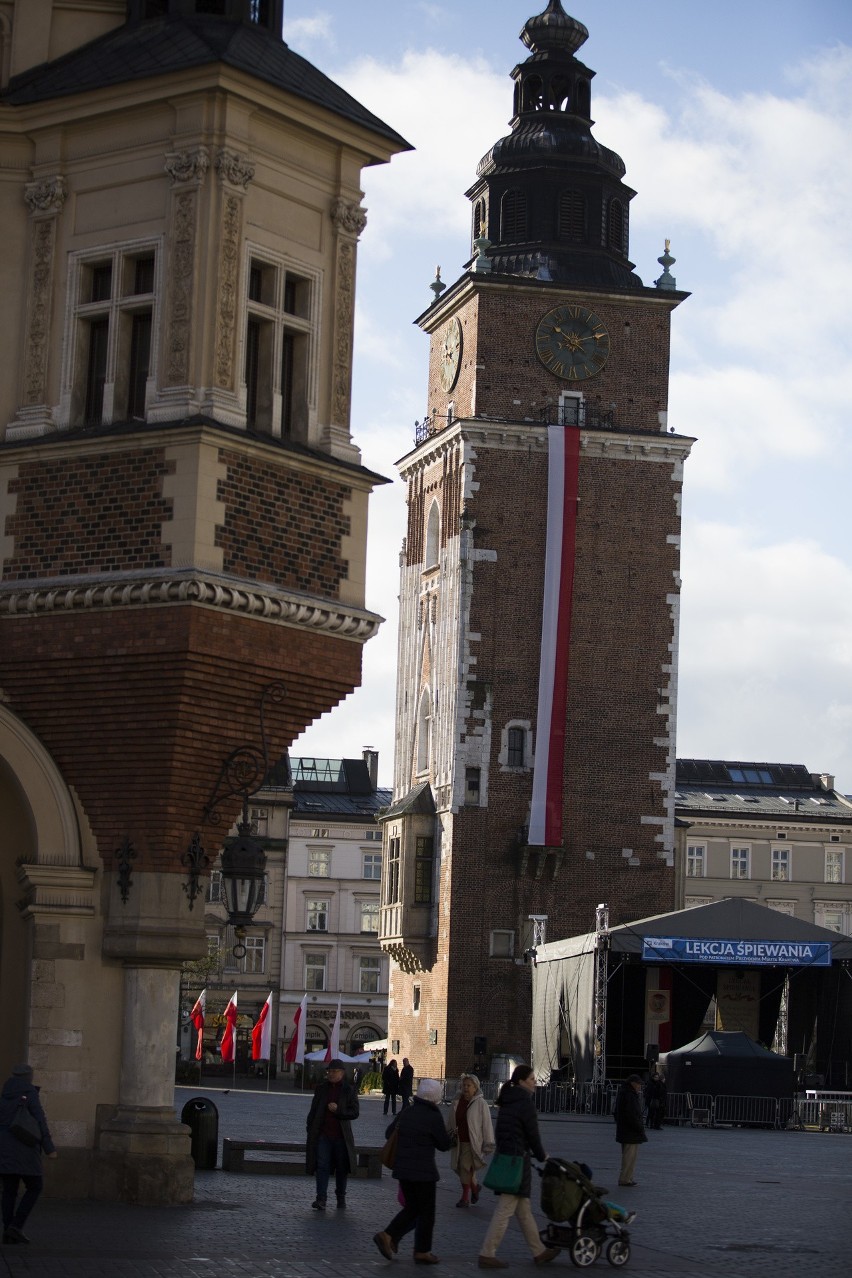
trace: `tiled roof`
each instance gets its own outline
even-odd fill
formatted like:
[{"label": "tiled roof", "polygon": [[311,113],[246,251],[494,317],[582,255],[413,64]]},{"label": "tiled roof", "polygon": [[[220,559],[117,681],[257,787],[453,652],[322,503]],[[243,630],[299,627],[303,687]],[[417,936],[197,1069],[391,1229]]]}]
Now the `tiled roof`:
[{"label": "tiled roof", "polygon": [[266,83],[314,103],[386,139],[402,149],[412,149],[400,135],[282,41],[257,27],[206,16],[160,19],[123,26],[50,63],[42,64],[13,78],[0,98],[7,105],[20,105],[93,91],[109,86],[162,75],[176,75],[187,70],[219,62],[257,78]]}]

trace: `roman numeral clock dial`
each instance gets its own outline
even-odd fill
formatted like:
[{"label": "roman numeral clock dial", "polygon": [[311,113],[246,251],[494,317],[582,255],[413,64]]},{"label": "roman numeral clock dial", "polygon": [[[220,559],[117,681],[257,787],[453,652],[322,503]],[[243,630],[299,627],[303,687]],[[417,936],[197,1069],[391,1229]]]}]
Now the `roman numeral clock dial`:
[{"label": "roman numeral clock dial", "polygon": [[543,365],[556,376],[572,382],[584,380],[600,372],[609,356],[609,335],[602,321],[590,310],[580,305],[564,304],[549,310],[538,323],[535,336],[536,353]]}]

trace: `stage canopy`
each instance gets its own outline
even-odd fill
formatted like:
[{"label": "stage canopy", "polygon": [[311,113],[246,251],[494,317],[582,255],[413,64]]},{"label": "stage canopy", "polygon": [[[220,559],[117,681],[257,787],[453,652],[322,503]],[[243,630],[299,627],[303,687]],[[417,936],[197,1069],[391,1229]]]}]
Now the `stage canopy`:
[{"label": "stage canopy", "polygon": [[[695,1037],[715,986],[716,975],[721,968],[763,970],[774,982],[775,999],[766,998],[766,1021],[777,1018],[780,989],[779,971],[788,971],[798,994],[791,1051],[807,1050],[802,1041],[827,998],[820,997],[824,987],[837,985],[836,1007],[852,1001],[852,980],[839,969],[852,961],[852,939],[738,897],[614,926],[609,933],[608,1058],[611,1038],[618,1038],[620,1056],[644,1059],[643,1043],[645,1002],[644,975],[651,966],[671,966],[679,980],[672,999],[683,1008],[672,1020],[684,1032],[671,1043],[675,1048]],[[537,947],[533,972],[532,1058],[539,1084],[549,1081],[552,1072],[568,1062],[575,1079],[588,1082],[592,1077],[595,933],[588,933]],[[848,1029],[838,1042],[843,1059],[852,1055]]]}]

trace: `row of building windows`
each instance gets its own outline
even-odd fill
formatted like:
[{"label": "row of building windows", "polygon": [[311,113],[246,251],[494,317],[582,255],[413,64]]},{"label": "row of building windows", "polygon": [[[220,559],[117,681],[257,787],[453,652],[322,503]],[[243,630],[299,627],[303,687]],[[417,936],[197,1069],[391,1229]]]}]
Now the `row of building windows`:
[{"label": "row of building windows", "polygon": [[[233,950],[235,939],[232,928],[228,927],[221,938],[216,934],[208,934],[208,952],[215,957],[221,956],[224,973],[262,975],[266,972],[267,960],[267,939],[263,936],[248,935],[241,941],[247,951],[243,958],[234,957]],[[320,952],[305,952],[304,957],[304,987],[306,991],[323,991],[327,989],[328,954]],[[357,988],[360,993],[375,994],[379,992],[381,972],[381,955],[363,955],[357,957]]]},{"label": "row of building windows", "polygon": [[[306,902],[306,931],[319,932],[327,932],[329,928],[330,899],[308,898]],[[377,935],[379,930],[379,919],[380,903],[378,899],[359,902],[360,924],[360,933],[365,934]]]},{"label": "row of building windows", "polygon": [[[328,955],[322,952],[305,952],[304,959],[305,991],[318,992],[327,990]],[[365,994],[375,994],[379,993],[381,970],[381,957],[376,955],[358,957],[358,992]]]},{"label": "row of building windows", "polygon": [[[776,845],[770,849],[770,877],[772,881],[785,882],[792,881],[792,848]],[[730,879],[750,879],[752,875],[752,850],[750,845],[732,845],[730,849],[729,872]],[[845,849],[826,849],[824,865],[824,883],[843,883],[845,879]],[[707,877],[707,844],[697,843],[687,845],[686,872],[688,877],[699,878]]]},{"label": "row of building windows", "polygon": [[[72,273],[72,309],[75,337],[73,363],[66,380],[70,385],[69,424],[73,426],[106,424],[124,420],[144,420],[158,310],[158,244],[145,244],[75,257]],[[247,426],[260,432],[288,438],[306,439],[310,348],[316,334],[316,286],[313,280],[291,268],[285,261],[251,256],[247,272],[243,370]]]}]

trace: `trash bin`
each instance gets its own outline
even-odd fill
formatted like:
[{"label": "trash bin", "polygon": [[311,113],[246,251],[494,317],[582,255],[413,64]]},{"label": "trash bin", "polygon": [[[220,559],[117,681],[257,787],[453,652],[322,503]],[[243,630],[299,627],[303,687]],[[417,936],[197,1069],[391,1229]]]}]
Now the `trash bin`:
[{"label": "trash bin", "polygon": [[191,1156],[197,1169],[202,1170],[216,1169],[218,1150],[218,1110],[214,1103],[205,1097],[195,1097],[186,1102],[181,1112],[181,1121],[191,1129]]}]

